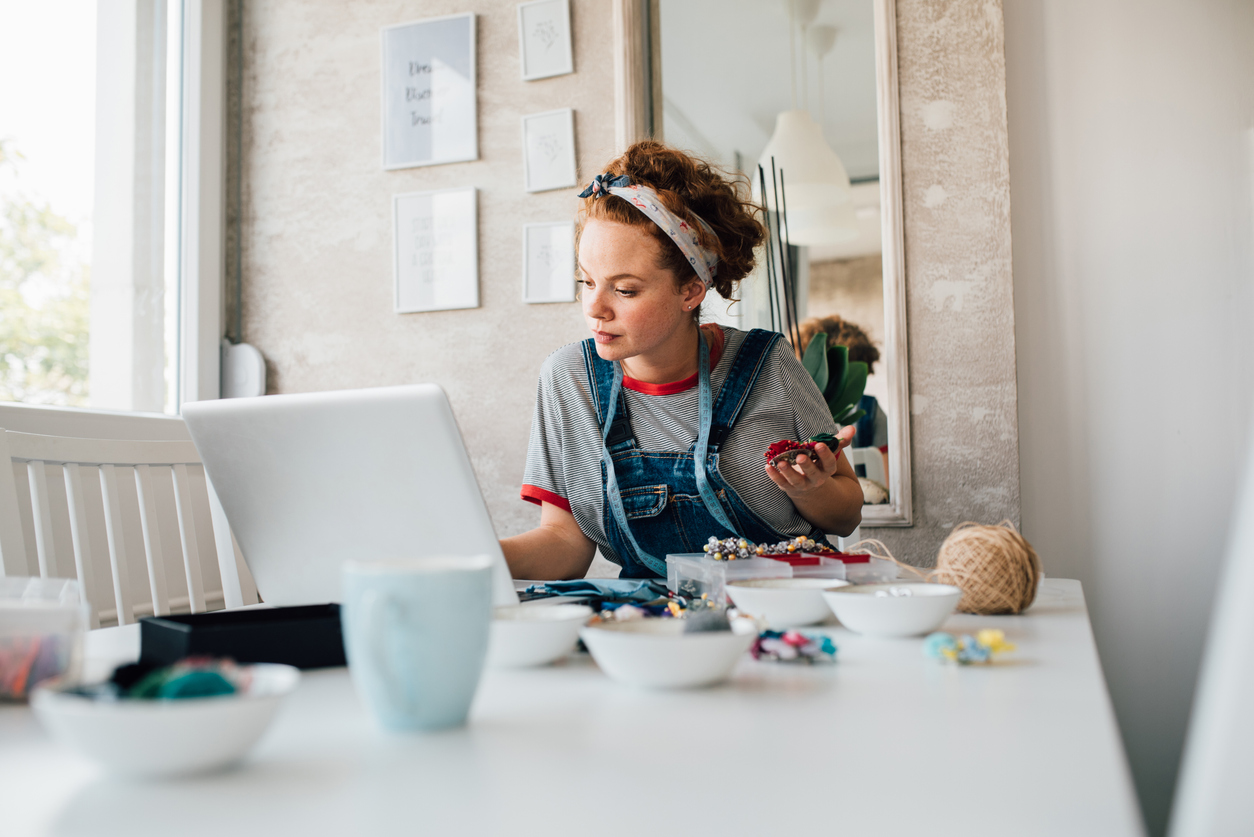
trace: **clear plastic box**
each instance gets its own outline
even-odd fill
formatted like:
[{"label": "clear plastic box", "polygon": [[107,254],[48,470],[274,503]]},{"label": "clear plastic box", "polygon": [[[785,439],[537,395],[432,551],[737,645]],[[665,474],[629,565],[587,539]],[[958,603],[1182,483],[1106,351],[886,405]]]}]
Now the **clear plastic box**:
[{"label": "clear plastic box", "polygon": [[24,701],[34,686],[41,681],[59,675],[76,678],[81,669],[87,613],[78,582],[70,579],[46,579],[26,577],[2,577],[0,581],[0,700]]},{"label": "clear plastic box", "polygon": [[765,558],[757,558],[717,561],[705,553],[682,553],[667,555],[667,582],[669,591],[687,598],[699,598],[704,594],[708,599],[720,605],[726,603],[725,589],[726,583],[755,578],[787,578],[793,576],[793,568],[786,563]]}]

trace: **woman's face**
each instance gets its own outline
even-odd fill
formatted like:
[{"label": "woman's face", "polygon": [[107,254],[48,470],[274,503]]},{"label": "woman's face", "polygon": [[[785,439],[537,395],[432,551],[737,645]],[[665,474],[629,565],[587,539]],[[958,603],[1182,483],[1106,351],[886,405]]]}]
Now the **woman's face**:
[{"label": "woman's face", "polygon": [[583,285],[581,296],[583,311],[600,357],[606,360],[619,361],[639,356],[665,362],[659,355],[677,347],[676,338],[686,334],[692,323],[692,312],[705,296],[704,284],[695,279],[682,288],[677,288],[673,272],[660,267],[660,245],[645,229],[605,220],[590,220],[583,227],[579,247],[579,278]]}]

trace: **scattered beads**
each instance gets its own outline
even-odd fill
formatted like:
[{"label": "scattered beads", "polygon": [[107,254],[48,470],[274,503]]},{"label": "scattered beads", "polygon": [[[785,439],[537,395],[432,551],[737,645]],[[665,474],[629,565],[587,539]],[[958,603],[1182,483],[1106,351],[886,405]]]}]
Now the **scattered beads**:
[{"label": "scattered beads", "polygon": [[838,551],[823,543],[818,542],[806,536],[801,536],[774,544],[755,544],[743,538],[734,537],[721,540],[712,535],[703,550],[715,560],[733,560],[761,556],[807,553],[837,555]]},{"label": "scattered beads", "polygon": [[931,658],[963,665],[989,663],[993,655],[1014,651],[1015,647],[1012,643],[1006,642],[1003,631],[994,629],[985,629],[978,632],[975,637],[966,634],[956,637],[948,632],[935,632],[925,638],[923,648],[924,655]]},{"label": "scattered beads", "polygon": [[795,631],[768,631],[759,634],[751,649],[752,656],[759,660],[813,664],[817,662],[828,662],[834,660],[838,648],[827,635],[810,635]]}]

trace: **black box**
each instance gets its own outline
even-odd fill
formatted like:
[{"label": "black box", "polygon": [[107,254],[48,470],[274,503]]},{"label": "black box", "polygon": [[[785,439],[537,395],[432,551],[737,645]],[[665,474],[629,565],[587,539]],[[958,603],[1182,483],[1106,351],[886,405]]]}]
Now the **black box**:
[{"label": "black box", "polygon": [[169,665],[190,656],[230,657],[239,663],[282,663],[304,669],[347,665],[341,631],[339,604],[316,605],[238,610],[144,618],[140,620],[141,648],[139,665],[155,667]]}]

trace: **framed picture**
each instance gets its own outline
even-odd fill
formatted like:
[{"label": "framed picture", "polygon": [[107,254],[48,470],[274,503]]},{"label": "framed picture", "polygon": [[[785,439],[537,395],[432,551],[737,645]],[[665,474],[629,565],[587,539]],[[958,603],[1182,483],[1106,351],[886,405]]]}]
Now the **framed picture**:
[{"label": "framed picture", "polygon": [[573,109],[561,109],[522,117],[525,191],[537,192],[577,186],[577,178],[573,123]]},{"label": "framed picture", "polygon": [[518,5],[518,16],[521,71],[523,80],[535,80],[574,72],[570,23],[569,0],[534,0]]},{"label": "framed picture", "polygon": [[478,159],[475,54],[475,18],[472,13],[428,19],[382,28],[382,115],[383,169],[388,170]]},{"label": "framed picture", "polygon": [[477,236],[477,189],[467,188],[397,194],[393,198],[395,309],[397,313],[407,313],[479,307]]},{"label": "framed picture", "polygon": [[571,302],[575,300],[575,275],[574,222],[569,222],[525,224],[523,230],[524,271],[523,280],[523,302],[530,303]]}]

